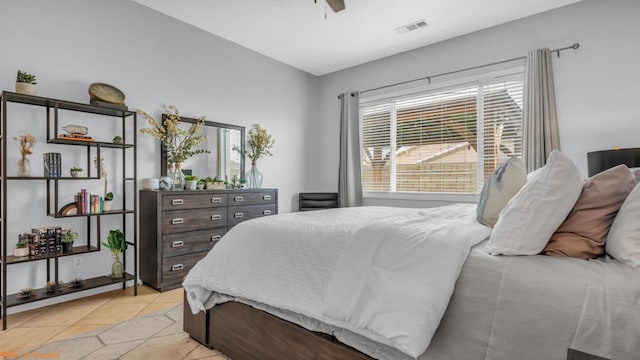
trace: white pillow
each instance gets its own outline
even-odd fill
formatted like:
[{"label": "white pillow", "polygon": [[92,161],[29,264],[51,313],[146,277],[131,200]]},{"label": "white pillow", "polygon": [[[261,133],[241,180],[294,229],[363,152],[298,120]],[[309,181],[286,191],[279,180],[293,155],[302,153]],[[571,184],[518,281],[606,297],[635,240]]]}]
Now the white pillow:
[{"label": "white pillow", "polygon": [[553,151],[550,155],[545,166],[533,174],[531,178],[509,202],[500,214],[499,219],[494,228],[487,249],[492,255],[532,255],[540,253],[545,247],[554,231],[560,226],[569,214],[580,195],[583,185],[583,179],[578,169],[570,159],[558,151]]},{"label": "white pillow", "polygon": [[521,160],[517,159],[509,159],[493,173],[483,187],[477,207],[477,221],[486,226],[493,227],[496,223],[502,209],[506,206],[508,202],[520,189],[527,182],[527,177],[525,167]]},{"label": "white pillow", "polygon": [[640,271],[640,186],[636,185],[624,202],[612,224],[607,237],[605,248],[607,253],[618,260]]}]

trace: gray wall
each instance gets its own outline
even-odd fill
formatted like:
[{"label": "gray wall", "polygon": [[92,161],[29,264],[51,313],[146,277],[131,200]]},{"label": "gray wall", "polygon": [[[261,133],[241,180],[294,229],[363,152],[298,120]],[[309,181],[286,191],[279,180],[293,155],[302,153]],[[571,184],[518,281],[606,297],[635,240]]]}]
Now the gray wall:
[{"label": "gray wall", "polygon": [[[321,191],[335,191],[337,184],[339,117],[339,102],[336,97],[340,93],[371,88],[392,83],[525,55],[531,49],[544,47],[557,48],[580,42],[580,50],[563,52],[561,58],[553,60],[555,75],[562,150],[573,159],[586,176],[586,152],[619,147],[640,147],[640,107],[636,106],[638,97],[640,45],[637,38],[640,33],[640,2],[636,0],[586,0],[575,4],[415,50],[323,76],[319,84],[318,117],[313,132],[316,136],[311,153],[316,155],[310,189]],[[441,202],[369,200],[364,203],[414,207],[439,205]]]},{"label": "gray wall", "polygon": [[[37,74],[39,95],[88,103],[87,87],[92,82],[100,81],[115,85],[126,93],[129,108],[145,110],[158,118],[168,104],[176,105],[184,116],[207,115],[207,120],[249,126],[255,123],[261,123],[275,138],[274,157],[259,160],[258,166],[264,175],[264,187],[277,187],[280,191],[279,210],[284,213],[295,209],[295,194],[305,189],[305,167],[309,156],[305,137],[315,110],[317,79],[313,76],[217,37],[133,2],[124,0],[96,1],[76,0],[28,1],[3,1],[0,12],[0,88],[13,91],[16,71],[20,69]],[[8,241],[11,251],[19,233],[40,225],[57,224],[83,229],[80,220],[66,222],[45,217],[44,182],[30,182],[18,185],[25,190],[12,194],[9,202],[21,205],[13,208],[26,213],[12,214]],[[14,136],[19,130],[26,129],[38,137],[38,143],[32,158],[34,171],[41,169],[41,153],[55,150],[43,144],[45,139],[43,114],[26,111],[20,116],[14,116],[8,137]],[[111,262],[107,249],[101,253],[84,255],[84,267],[74,271],[71,257],[61,258],[61,279],[68,280],[75,276],[88,277],[109,273]],[[139,134],[139,179],[159,176],[159,141],[147,135]],[[25,287],[43,287],[45,280],[44,264],[32,264],[12,266],[9,284],[10,293]],[[77,185],[68,189],[70,197],[81,185]],[[16,154],[16,146],[11,140],[7,146]],[[12,158],[7,166],[14,171],[15,163]],[[100,123],[91,128],[96,136]],[[110,224],[104,226],[105,237]],[[139,125],[146,125],[140,117]],[[141,261],[148,254],[140,254]],[[40,301],[35,306],[48,304]]]}]

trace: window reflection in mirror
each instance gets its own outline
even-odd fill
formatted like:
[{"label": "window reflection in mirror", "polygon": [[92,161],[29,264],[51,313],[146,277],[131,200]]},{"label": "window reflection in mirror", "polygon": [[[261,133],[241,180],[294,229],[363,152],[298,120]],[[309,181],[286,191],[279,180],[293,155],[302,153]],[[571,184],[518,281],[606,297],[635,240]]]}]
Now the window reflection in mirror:
[{"label": "window reflection in mirror", "polygon": [[[210,152],[193,156],[182,163],[182,170],[191,170],[192,174],[199,178],[214,177],[230,181],[234,179],[240,179],[244,177],[244,157],[240,155],[237,151],[233,150],[234,146],[240,147],[244,150],[244,127],[234,125],[205,121],[204,125],[201,130],[202,134],[207,135],[207,141],[199,145],[199,148],[207,148]],[[162,175],[166,175],[167,167],[166,150],[162,147],[161,171]],[[198,119],[181,117],[181,126],[187,129]]]}]

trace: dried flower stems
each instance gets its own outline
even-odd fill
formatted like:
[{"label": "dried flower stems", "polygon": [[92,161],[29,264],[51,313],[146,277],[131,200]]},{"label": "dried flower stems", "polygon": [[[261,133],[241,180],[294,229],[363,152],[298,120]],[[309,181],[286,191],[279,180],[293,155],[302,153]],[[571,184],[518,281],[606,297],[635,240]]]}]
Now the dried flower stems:
[{"label": "dried flower stems", "polygon": [[196,149],[197,146],[207,140],[207,136],[200,134],[204,122],[205,116],[199,117],[197,122],[191,125],[187,130],[180,127],[180,117],[178,109],[171,104],[165,112],[166,118],[162,124],[157,121],[149,114],[139,109],[139,111],[146,119],[151,127],[147,128],[142,128],[140,131],[145,134],[151,135],[160,140],[167,150],[168,162],[178,164],[195,155],[205,153],[211,152],[206,149]]}]

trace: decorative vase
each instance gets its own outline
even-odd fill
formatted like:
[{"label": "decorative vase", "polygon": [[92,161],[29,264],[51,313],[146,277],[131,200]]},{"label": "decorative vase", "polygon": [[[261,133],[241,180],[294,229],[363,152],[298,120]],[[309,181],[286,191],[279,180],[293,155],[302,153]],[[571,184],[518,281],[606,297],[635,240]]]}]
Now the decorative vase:
[{"label": "decorative vase", "polygon": [[120,261],[119,256],[114,256],[114,262],[112,266],[111,277],[114,279],[118,279],[123,277],[123,274],[122,265]]},{"label": "decorative vase", "polygon": [[30,166],[29,159],[25,157],[21,158],[18,162],[18,176],[21,177],[29,177],[30,175]]},{"label": "decorative vase", "polygon": [[15,87],[16,93],[28,95],[36,95],[36,86],[33,84],[26,83],[22,82],[16,82]]},{"label": "decorative vase", "polygon": [[185,186],[185,176],[181,169],[181,163],[169,164],[168,176],[172,181],[172,190],[183,190]]},{"label": "decorative vase", "polygon": [[250,170],[246,173],[245,177],[247,180],[247,188],[256,189],[261,188],[263,181],[263,174],[257,169],[256,165],[256,161],[252,161],[252,166]]}]

